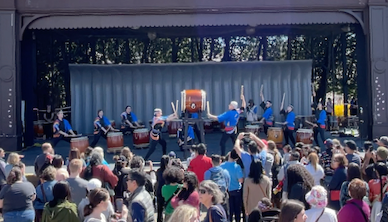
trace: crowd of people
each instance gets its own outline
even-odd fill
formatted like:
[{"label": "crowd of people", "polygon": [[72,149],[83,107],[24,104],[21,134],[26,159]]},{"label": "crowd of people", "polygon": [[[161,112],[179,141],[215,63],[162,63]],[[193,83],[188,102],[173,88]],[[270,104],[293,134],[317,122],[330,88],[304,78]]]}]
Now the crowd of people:
[{"label": "crowd of people", "polygon": [[388,169],[387,165],[388,153],[388,137],[382,137],[376,141],[379,147],[375,150],[372,142],[364,142],[365,157],[361,156],[355,141],[347,140],[342,144],[336,139],[326,139],[325,144],[326,149],[322,152],[319,147],[301,143],[296,143],[294,148],[288,145],[279,150],[274,142],[261,139],[253,133],[240,133],[237,137],[233,148],[224,156],[214,154],[208,157],[206,144],[201,143],[191,147],[191,155],[187,160],[186,167],[174,152],[161,157],[160,167],[155,171],[151,161],[146,162],[143,157],[134,155],[128,147],[123,148],[120,154],[114,157],[115,165],[112,171],[104,157],[104,151],[101,147],[89,148],[83,154],[76,148],[71,149],[66,163],[61,155],[56,155],[50,143],[43,143],[42,154],[36,157],[34,166],[36,177],[40,179],[34,183],[25,176],[25,166],[17,153],[9,153],[6,162],[4,150],[0,150],[0,205],[4,222],[15,221],[58,222],[82,221],[86,222],[99,221],[176,222],[185,221],[196,222],[202,218],[204,222],[248,221],[315,222],[388,221]]}]

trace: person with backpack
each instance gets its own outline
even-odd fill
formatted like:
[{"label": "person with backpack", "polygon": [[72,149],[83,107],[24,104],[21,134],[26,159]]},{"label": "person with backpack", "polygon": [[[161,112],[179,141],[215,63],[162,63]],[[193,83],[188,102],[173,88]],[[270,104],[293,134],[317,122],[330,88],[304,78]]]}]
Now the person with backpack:
[{"label": "person with backpack", "polygon": [[299,159],[300,159],[300,155],[299,152],[295,151],[291,153],[289,161],[287,164],[283,165],[279,172],[277,176],[278,182],[279,180],[279,185],[282,184],[282,188],[283,192],[282,193],[282,197],[283,199],[287,199],[288,182],[287,177],[287,169],[291,166],[296,164],[300,164]]},{"label": "person with backpack", "polygon": [[224,169],[220,166],[222,161],[222,159],[220,155],[216,155],[214,153],[211,157],[213,167],[209,169],[209,170],[205,172],[204,177],[205,180],[210,180],[216,183],[219,187],[221,191],[224,195],[224,197],[222,205],[224,207],[225,211],[225,212],[229,212],[227,204],[228,206],[229,197],[227,193],[229,185],[230,185],[230,176],[228,171]]},{"label": "person with backpack", "polygon": [[180,192],[183,187],[182,183],[184,179],[184,175],[183,171],[179,168],[175,166],[171,166],[166,169],[163,174],[163,177],[166,183],[162,188],[161,193],[162,191],[162,197],[163,197],[165,201],[164,206],[164,212],[165,216],[164,221],[168,221],[174,210],[174,209],[171,204],[171,202],[172,198]]},{"label": "person with backpack", "polygon": [[35,160],[34,165],[35,175],[39,178],[43,171],[47,166],[51,165],[53,158],[54,154],[54,150],[51,144],[49,143],[43,143],[41,148],[42,148],[43,153],[37,156]]}]

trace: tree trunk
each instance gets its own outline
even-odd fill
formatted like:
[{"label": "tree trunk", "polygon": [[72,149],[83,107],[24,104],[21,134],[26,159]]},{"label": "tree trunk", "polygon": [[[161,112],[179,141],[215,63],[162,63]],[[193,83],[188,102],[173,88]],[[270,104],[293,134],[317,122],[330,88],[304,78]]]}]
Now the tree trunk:
[{"label": "tree trunk", "polygon": [[267,53],[268,45],[267,36],[264,36],[261,41],[262,41],[263,47],[263,54],[262,58],[263,56],[263,61],[267,60]]},{"label": "tree trunk", "polygon": [[178,38],[171,39],[172,41],[172,62],[174,63],[178,62],[178,45],[179,41]]},{"label": "tree trunk", "polygon": [[224,56],[223,57],[222,61],[230,61],[230,38],[229,36],[225,38]]},{"label": "tree trunk", "polygon": [[210,51],[208,60],[211,61],[212,61],[214,50],[214,40],[212,37],[211,40]]}]

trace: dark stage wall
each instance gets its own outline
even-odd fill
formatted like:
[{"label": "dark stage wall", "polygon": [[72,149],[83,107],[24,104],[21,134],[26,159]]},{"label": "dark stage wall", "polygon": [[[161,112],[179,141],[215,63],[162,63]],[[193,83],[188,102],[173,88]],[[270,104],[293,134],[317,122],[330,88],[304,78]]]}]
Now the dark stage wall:
[{"label": "dark stage wall", "polygon": [[[312,61],[308,61],[256,62],[189,63],[185,64],[150,64],[128,65],[70,65],[71,81],[72,127],[82,133],[93,133],[93,121],[97,114],[97,109],[103,109],[106,116],[110,119],[120,122],[120,116],[126,105],[131,105],[133,111],[141,121],[149,121],[152,117],[154,108],[162,108],[164,115],[172,114],[171,101],[181,100],[181,91],[185,89],[202,89],[206,91],[212,114],[219,114],[227,110],[230,100],[236,100],[240,104],[240,86],[244,85],[246,101],[253,98],[256,104],[260,104],[260,88],[263,83],[265,99],[272,100],[276,121],[280,120],[279,111],[282,95],[286,92],[285,106],[290,103],[294,104],[296,115],[311,115],[311,77]],[[264,113],[260,108],[260,114]]]}]

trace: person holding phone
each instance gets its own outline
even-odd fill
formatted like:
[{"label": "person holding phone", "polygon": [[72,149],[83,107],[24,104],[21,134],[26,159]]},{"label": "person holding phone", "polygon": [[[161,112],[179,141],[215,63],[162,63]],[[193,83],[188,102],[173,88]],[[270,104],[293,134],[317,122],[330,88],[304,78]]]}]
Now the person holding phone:
[{"label": "person holding phone", "polygon": [[373,147],[371,143],[369,142],[365,142],[368,144],[370,143],[369,147],[370,147],[365,154],[365,157],[364,162],[362,166],[362,173],[368,178],[365,178],[367,181],[373,179],[377,179],[377,177],[374,169],[376,164],[380,163],[380,162],[385,164],[387,163],[388,153],[388,149],[384,147],[380,147],[375,151],[373,151]]}]

